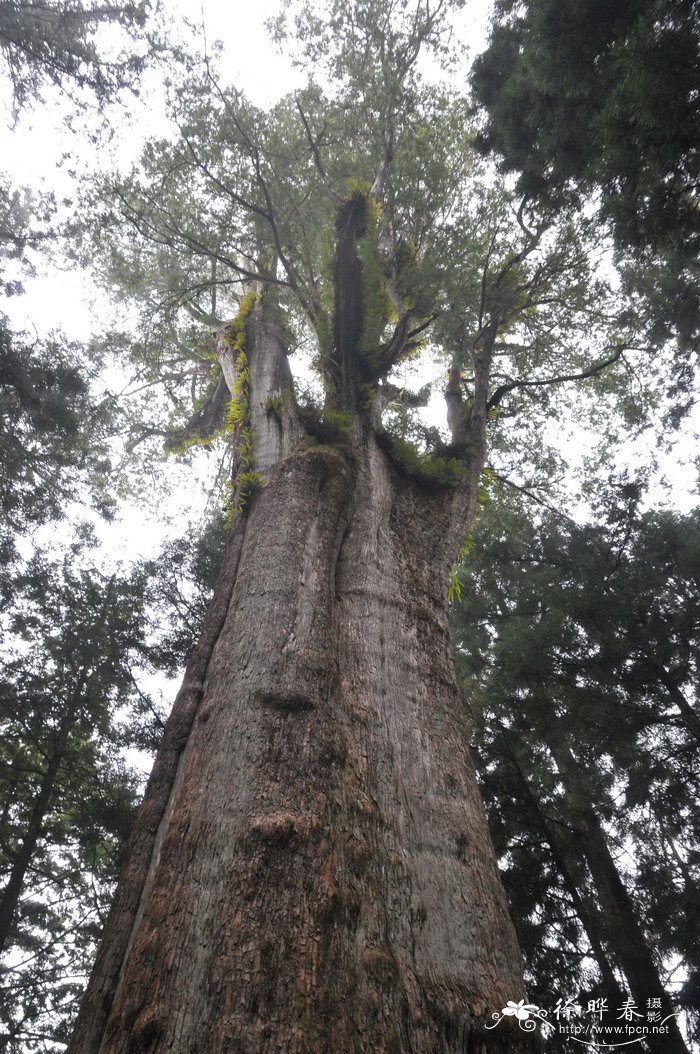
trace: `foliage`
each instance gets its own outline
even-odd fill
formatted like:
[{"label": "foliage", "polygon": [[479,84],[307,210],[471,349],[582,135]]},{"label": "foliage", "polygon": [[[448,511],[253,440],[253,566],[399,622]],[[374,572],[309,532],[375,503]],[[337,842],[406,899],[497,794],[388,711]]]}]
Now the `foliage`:
[{"label": "foliage", "polygon": [[309,434],[315,436],[320,443],[327,444],[347,442],[352,435],[353,421],[352,414],[345,410],[337,410],[329,406],[319,407],[309,400],[300,404],[300,416]]},{"label": "foliage", "polygon": [[480,138],[483,149],[496,151],[506,170],[519,172],[518,188],[525,194],[560,203],[595,193],[599,198],[601,219],[610,223],[619,253],[633,261],[626,277],[631,288],[648,296],[660,336],[672,327],[684,343],[692,342],[700,317],[696,287],[696,273],[700,236],[697,205],[697,131],[700,114],[697,87],[700,34],[694,0],[639,0],[605,5],[595,0],[529,0],[524,4],[503,0],[497,3],[489,48],[475,61],[472,78],[476,100],[486,110],[486,123]]},{"label": "foliage", "polygon": [[[149,6],[146,0],[105,5],[74,0],[49,0],[45,2],[16,3],[11,0],[0,2],[0,56],[6,65],[12,84],[15,107],[19,109],[35,98],[40,98],[43,86],[51,84],[70,92],[75,104],[80,91],[87,88],[100,105],[125,88],[134,89],[146,60],[145,53],[137,54],[133,45],[144,29]],[[104,24],[121,27],[131,37],[128,51],[106,57],[97,46],[97,30]]]},{"label": "foliage", "polygon": [[[109,574],[99,567],[91,531],[84,527],[59,559],[39,551],[14,569],[2,592],[2,675],[0,685],[0,922],[7,922],[10,878],[24,867],[0,972],[0,1037],[9,1054],[63,1049],[109,904],[143,778],[126,749],[150,752],[158,747],[166,715],[162,707],[142,689],[143,676],[158,671],[177,678],[200,631],[224,550],[223,514],[215,514],[201,528],[169,543],[157,559]],[[32,841],[31,820],[40,821]]]},{"label": "foliage", "polygon": [[[680,961],[688,977],[697,973],[698,917],[692,882],[697,866],[697,798],[700,791],[694,761],[700,734],[696,671],[700,642],[698,608],[700,516],[640,512],[641,486],[628,481],[599,492],[599,524],[580,526],[548,513],[538,525],[516,503],[500,501],[477,525],[477,542],[462,564],[461,603],[454,606],[453,616],[470,726],[475,743],[484,794],[531,983],[530,995],[541,1005],[553,1005],[563,991],[582,997],[606,987],[605,968],[619,970],[618,950],[607,932],[599,949],[592,946],[592,915],[605,922],[605,902],[581,850],[580,817],[573,809],[574,793],[599,818],[635,903],[638,920],[657,959]],[[583,768],[574,782],[567,755]]]},{"label": "foliage", "polygon": [[[84,348],[55,333],[44,339],[13,331],[4,314],[0,318],[0,697],[0,1046],[12,1054],[62,1050],[109,904],[143,777],[126,761],[126,747],[150,751],[159,739],[164,717],[143,689],[141,679],[156,668],[175,669],[189,644],[157,635],[154,611],[146,612],[149,593],[161,600],[157,614],[165,620],[176,604],[153,580],[165,572],[160,565],[108,572],[109,557],[96,553],[92,527],[74,521],[90,509],[109,519],[114,513],[111,475],[118,447],[118,409],[108,392],[97,395],[103,360],[97,347]],[[0,66],[6,62],[14,94],[15,116],[51,84],[68,95],[73,114],[113,101],[122,89],[134,90],[146,57],[143,30],[148,4],[90,6],[71,1],[42,4],[0,3]],[[0,289],[5,297],[21,295],[24,281],[42,266],[39,250],[60,245],[54,198],[14,188],[4,177],[0,185]],[[119,42],[131,34],[128,50],[118,55]],[[193,604],[193,633],[200,615]]]},{"label": "foliage", "polygon": [[415,445],[399,436],[386,432],[378,433],[378,442],[404,474],[425,486],[432,487],[453,487],[457,485],[462,473],[462,465],[457,457],[446,458],[419,452]]},{"label": "foliage", "polygon": [[[11,595],[6,594],[3,618],[3,673],[0,682],[0,783],[2,806],[0,826],[0,866],[5,880],[0,898],[0,918],[5,955],[0,993],[0,1022],[5,1050],[15,1052],[58,1048],[81,988],[107,906],[135,806],[138,782],[120,754],[121,726],[129,699],[135,696],[134,673],[145,660],[144,573],[107,576],[89,565],[84,543],[79,543],[58,563],[37,552],[13,577]],[[37,1036],[48,1042],[37,1047]]]},{"label": "foliage", "polygon": [[82,493],[89,479],[95,505],[104,516],[112,515],[112,501],[107,490],[99,485],[109,468],[109,460],[101,442],[110,420],[110,404],[94,402],[88,387],[96,366],[82,350],[56,337],[31,347],[23,337],[14,335],[0,318],[0,506],[3,516],[1,532],[4,560],[11,559],[14,536],[60,516],[68,503]]},{"label": "foliage", "polygon": [[[173,96],[174,139],[152,141],[128,179],[113,177],[95,188],[85,207],[85,257],[115,293],[142,311],[142,336],[129,353],[155,386],[161,376],[172,403],[190,418],[193,389],[200,400],[211,377],[210,358],[202,353],[191,324],[220,329],[237,308],[239,288],[255,278],[275,298],[319,367],[330,405],[369,414],[378,383],[429,339],[427,351],[455,363],[462,372],[465,403],[473,393],[474,357],[482,354],[486,334],[498,333],[490,366],[490,396],[498,397],[501,414],[491,427],[494,440],[521,456],[532,450],[562,396],[553,393],[564,381],[606,370],[613,376],[595,400],[578,401],[578,414],[595,413],[613,430],[627,406],[641,417],[666,379],[667,360],[652,345],[634,343],[634,319],[609,284],[594,274],[601,251],[591,224],[573,215],[553,223],[545,212],[526,208],[501,187],[491,187],[471,144],[467,100],[443,85],[425,85],[411,68],[400,90],[388,69],[384,72],[407,107],[399,112],[378,81],[367,81],[361,105],[349,107],[345,78],[323,90],[314,82],[264,112],[251,105],[240,91],[220,85],[210,67],[180,85]],[[370,205],[367,190],[387,170],[367,223],[359,223],[354,249],[363,304],[350,401],[338,397],[342,377],[334,290],[339,209],[350,200]],[[356,40],[339,10],[348,84],[365,61],[362,40]],[[619,394],[631,374],[640,381],[644,397],[622,403]],[[508,419],[518,412],[528,417],[524,444]],[[144,426],[135,420],[136,433],[164,434],[167,423]]]}]

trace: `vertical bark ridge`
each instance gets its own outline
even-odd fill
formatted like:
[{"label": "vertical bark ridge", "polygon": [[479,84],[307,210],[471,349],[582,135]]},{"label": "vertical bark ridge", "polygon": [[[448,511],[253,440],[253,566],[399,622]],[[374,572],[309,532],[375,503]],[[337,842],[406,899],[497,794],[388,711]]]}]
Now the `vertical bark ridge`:
[{"label": "vertical bark ridge", "polygon": [[[427,489],[397,474],[372,437],[355,428],[351,451],[307,442],[291,392],[291,377],[279,329],[267,316],[264,300],[249,317],[246,340],[250,387],[248,411],[255,441],[255,468],[266,481],[238,526],[222,583],[172,716],[137,824],[98,962],[69,1054],[427,1054],[535,1051],[538,1041],[508,1021],[486,1034],[490,1014],[522,996],[521,965],[470,760],[451,653],[445,596],[447,573],[455,554],[455,509],[472,516],[477,480],[468,479],[459,495]],[[483,460],[479,435],[471,455],[477,477]]]},{"label": "vertical bark ridge", "polygon": [[[269,1049],[311,1050],[303,1034],[304,1019],[314,1023],[313,1002],[318,996],[318,903],[332,896],[322,880],[329,851],[329,774],[345,749],[325,711],[337,676],[333,626],[334,572],[353,475],[346,459],[332,448],[311,448],[285,461],[253,504],[228,615],[212,656],[202,706],[185,750],[147,883],[142,912],[102,1044],[101,1051],[230,1050],[233,1036],[237,1050],[266,1050],[265,1009],[299,1003],[305,1011],[281,1048],[278,1035],[271,1037]],[[277,925],[286,939],[277,943]]]},{"label": "vertical bark ridge", "polygon": [[76,1054],[349,1054],[451,1054],[535,1051],[538,1042],[505,1020],[494,1033],[484,1029],[492,1011],[522,996],[519,955],[506,911],[468,751],[449,644],[441,535],[450,512],[443,499],[397,477],[372,438],[350,458],[334,447],[313,446],[297,451],[276,467],[252,505],[227,613],[209,660],[202,698],[163,817],[119,984],[97,1043],[72,1045]]},{"label": "vertical bark ridge", "polygon": [[279,463],[291,454],[306,435],[299,417],[294,399],[292,375],[280,326],[266,316],[264,302],[256,306],[248,326],[247,352],[251,377],[251,425],[254,435],[256,469],[265,477]]},{"label": "vertical bark ridge", "polygon": [[68,1048],[68,1053],[81,1052],[92,1054],[98,1050],[136,917],[150,862],[153,846],[202,694],[204,681],[214,646],[224,623],[236,577],[245,529],[245,521],[240,521],[230,540],[225,559],[199,640],[189,660],[184,679],[166,724],[162,741],[129,839],[117,889],[112,903],[95,963]]},{"label": "vertical bark ridge", "polygon": [[[477,1050],[489,1012],[522,995],[520,958],[500,883],[468,749],[449,640],[445,592],[447,565],[443,544],[451,510],[442,495],[429,494],[417,486],[396,486],[385,460],[374,447],[364,477],[366,492],[357,503],[366,522],[353,525],[345,542],[339,575],[341,642],[342,689],[348,741],[352,746],[347,775],[347,801],[356,814],[353,855],[359,863],[355,880],[363,885],[362,908],[355,936],[362,965],[361,1050],[434,1051]],[[522,1034],[508,1039],[510,1051],[530,1049],[532,1040]],[[491,1034],[488,1049],[496,1049],[502,1040]]]}]

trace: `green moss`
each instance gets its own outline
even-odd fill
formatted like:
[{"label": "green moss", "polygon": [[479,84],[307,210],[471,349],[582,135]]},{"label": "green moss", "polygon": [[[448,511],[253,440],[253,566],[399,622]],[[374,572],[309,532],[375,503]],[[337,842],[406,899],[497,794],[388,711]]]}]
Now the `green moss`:
[{"label": "green moss", "polygon": [[289,390],[283,390],[276,394],[268,396],[263,406],[268,416],[273,416],[277,421],[281,423],[283,418],[284,407],[290,400],[293,401],[293,393]]},{"label": "green moss", "polygon": [[245,334],[247,321],[252,311],[261,298],[261,294],[250,291],[242,298],[237,315],[226,328],[220,339],[231,347],[234,351],[239,352],[245,350]]},{"label": "green moss", "polygon": [[238,462],[240,469],[229,488],[226,522],[229,527],[235,516],[243,514],[254,491],[264,485],[263,477],[254,470],[254,437],[251,425],[250,405],[251,381],[246,348],[246,327],[249,316],[260,299],[260,294],[250,292],[243,297],[238,313],[226,330],[222,338],[236,353],[235,368],[236,374],[231,397],[227,406],[224,432],[233,436]]},{"label": "green moss", "polygon": [[377,389],[375,385],[367,383],[362,384],[360,389],[361,397],[361,408],[365,410],[371,409],[377,394]]},{"label": "green moss", "polygon": [[425,453],[420,453],[414,444],[400,437],[392,435],[384,430],[377,433],[377,443],[387,454],[396,467],[404,474],[428,487],[455,487],[462,477],[462,463],[457,457],[449,458],[434,457]]},{"label": "green moss", "polygon": [[[476,516],[471,527],[464,539],[450,573],[448,589],[448,599],[451,603],[455,602],[461,602],[461,580],[459,576],[462,563],[474,548]],[[482,471],[478,484],[477,495],[477,511],[489,503],[492,499],[492,490],[496,483],[496,473],[486,466]]]},{"label": "green moss", "polygon": [[300,406],[300,415],[308,433],[318,438],[320,443],[326,444],[339,443],[345,443],[351,438],[353,429],[353,414],[349,411],[341,411],[326,407],[320,410],[310,402]]},{"label": "green moss", "polygon": [[236,377],[234,381],[232,395],[228,403],[224,431],[229,434],[234,434],[248,422],[250,415],[250,372],[248,366],[248,360],[245,351],[241,348],[235,362]]},{"label": "green moss", "polygon": [[366,207],[366,218],[367,222],[372,224],[376,222],[381,214],[381,203],[371,194],[372,184],[368,181],[355,177],[351,177],[346,183],[347,191],[345,200],[349,202],[358,201],[363,201]]},{"label": "green moss", "polygon": [[269,395],[264,404],[264,408],[268,416],[273,416],[278,422],[282,421],[283,410],[284,406],[284,401],[282,395]]},{"label": "green moss", "polygon": [[336,410],[326,406],[323,413],[322,424],[330,431],[335,433],[340,441],[351,437],[353,428],[353,417],[352,412]]},{"label": "green moss", "polygon": [[[261,474],[254,470],[250,469],[238,473],[233,483],[229,483],[227,496],[225,525],[227,528],[231,526],[236,516],[243,515],[249,504],[253,493],[263,487],[265,482]],[[234,494],[238,496],[234,503]]]}]

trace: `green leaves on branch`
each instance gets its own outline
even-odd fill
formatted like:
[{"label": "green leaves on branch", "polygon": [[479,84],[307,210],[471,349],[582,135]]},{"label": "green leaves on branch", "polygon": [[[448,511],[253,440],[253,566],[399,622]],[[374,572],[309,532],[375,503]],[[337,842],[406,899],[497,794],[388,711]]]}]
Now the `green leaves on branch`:
[{"label": "green leaves on branch", "polygon": [[696,280],[699,249],[697,131],[700,115],[697,87],[700,41],[696,5],[690,0],[647,0],[604,7],[591,0],[529,0],[523,5],[506,0],[497,4],[489,48],[475,61],[472,82],[477,100],[487,115],[480,141],[483,148],[497,154],[505,170],[518,172],[518,189],[527,196],[560,205],[598,195],[600,218],[611,227],[629,290],[641,296],[657,340],[676,335],[684,346],[691,342],[700,322]]},{"label": "green leaves on branch", "polygon": [[[113,99],[124,89],[134,90],[147,60],[148,46],[144,31],[150,4],[144,0],[103,5],[73,0],[51,0],[43,4],[31,3],[19,4],[4,0],[0,5],[0,57],[9,74],[16,110],[40,95],[47,83],[56,86],[68,93],[75,106],[79,104],[86,89],[101,105]],[[99,39],[101,26],[111,27],[112,42]],[[114,40],[123,29],[122,50],[115,50]],[[138,51],[134,46],[138,40],[142,45]]]}]

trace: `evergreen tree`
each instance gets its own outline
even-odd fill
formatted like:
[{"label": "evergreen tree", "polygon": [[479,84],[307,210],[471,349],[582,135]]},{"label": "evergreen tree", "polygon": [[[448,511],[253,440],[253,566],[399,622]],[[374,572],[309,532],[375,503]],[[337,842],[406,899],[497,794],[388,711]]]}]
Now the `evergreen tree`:
[{"label": "evergreen tree", "polygon": [[[172,112],[178,134],[149,144],[130,178],[112,178],[95,190],[86,251],[108,284],[141,305],[144,325],[134,348],[148,381],[163,378],[179,418],[170,445],[228,443],[233,461],[229,540],[216,590],[157,756],[70,1050],[83,1053],[197,1046],[201,1049],[396,1050],[532,1049],[534,1037],[517,1028],[486,1032],[492,1011],[521,996],[520,967],[467,754],[447,632],[447,579],[477,508],[489,436],[532,459],[562,387],[598,385],[593,412],[619,420],[626,365],[640,356],[651,377],[664,356],[637,346],[633,317],[596,276],[591,226],[579,216],[553,216],[488,185],[472,148],[465,97],[420,76],[421,53],[449,63],[449,5],[357,3],[295,7],[294,36],[308,68],[323,77],[264,112],[217,79],[211,62],[174,90]],[[428,340],[446,369],[446,427],[420,448],[390,425],[411,402],[399,371]],[[296,392],[287,355],[299,344],[312,345],[322,394],[314,406]],[[531,408],[520,428],[506,425],[523,408]],[[192,341],[193,322],[210,330]]]},{"label": "evergreen tree", "polygon": [[472,82],[476,99],[487,115],[480,141],[484,149],[496,152],[505,170],[517,172],[522,193],[555,202],[598,198],[601,218],[610,224],[619,256],[629,262],[628,284],[646,298],[657,334],[675,332],[688,352],[694,347],[700,317],[696,281],[700,235],[697,207],[700,33],[696,0],[632,0],[611,4],[593,0],[500,0],[496,4],[489,48],[474,63]]},{"label": "evergreen tree", "polygon": [[11,590],[6,590],[3,618],[3,669],[0,685],[1,724],[0,773],[2,809],[0,855],[3,882],[0,897],[0,946],[3,950],[2,1007],[3,1050],[20,1051],[57,1049],[87,968],[129,830],[138,787],[134,774],[125,766],[120,746],[129,698],[134,694],[134,674],[144,659],[144,574],[106,577],[90,565],[83,545],[75,544],[73,553],[57,563],[37,553],[12,577]]},{"label": "evergreen tree", "polygon": [[[484,518],[482,538],[465,564],[462,600],[455,613],[467,702],[498,848],[507,860],[506,879],[529,968],[545,1005],[553,1004],[553,979],[563,974],[574,996],[616,995],[623,981],[637,1000],[660,997],[669,1014],[672,1006],[660,991],[660,963],[680,959],[688,977],[697,975],[698,917],[692,877],[696,862],[698,791],[695,658],[698,645],[698,516],[639,512],[640,487],[630,482],[600,498],[607,519],[599,526],[579,526],[549,514],[536,526],[517,508]],[[545,869],[532,874],[532,847],[549,861]],[[660,1050],[683,1049],[679,1038],[662,1037]]]},{"label": "evergreen tree", "polygon": [[[30,0],[23,2],[4,0],[0,5],[0,56],[10,77],[16,110],[40,96],[42,89],[49,83],[69,93],[74,104],[79,103],[81,91],[85,89],[87,97],[101,105],[113,98],[121,89],[135,87],[146,60],[146,53],[137,54],[134,44],[142,35],[150,5],[144,0],[103,5],[72,0]],[[96,33],[101,25],[120,26],[131,35],[130,49],[110,56],[100,51],[96,41]]]}]

